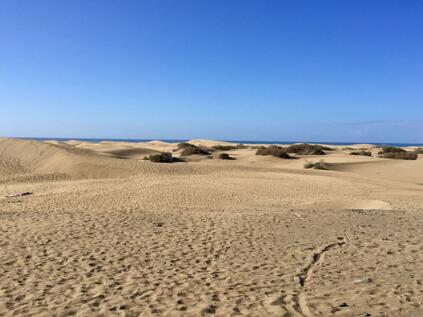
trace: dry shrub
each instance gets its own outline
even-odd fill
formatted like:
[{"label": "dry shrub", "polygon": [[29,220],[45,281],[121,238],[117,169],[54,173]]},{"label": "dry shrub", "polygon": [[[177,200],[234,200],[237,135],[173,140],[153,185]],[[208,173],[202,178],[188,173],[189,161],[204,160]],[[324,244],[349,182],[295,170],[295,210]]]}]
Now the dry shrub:
[{"label": "dry shrub", "polygon": [[291,156],[287,153],[286,149],[279,146],[273,145],[266,147],[259,147],[256,152],[256,155],[269,155],[285,159],[291,159],[295,158]]},{"label": "dry shrub", "polygon": [[386,146],[382,148],[382,152],[383,154],[390,153],[400,153],[407,152],[407,151],[401,148],[392,146]]},{"label": "dry shrub", "polygon": [[178,146],[178,150],[181,150],[181,156],[200,155],[210,155],[210,151],[208,149],[201,147],[196,146],[188,143],[179,143]]},{"label": "dry shrub", "polygon": [[319,145],[305,144],[294,144],[289,146],[288,146],[286,150],[289,153],[293,153],[301,155],[325,155],[324,149],[328,149],[327,148]]},{"label": "dry shrub", "polygon": [[242,144],[239,144],[234,146],[232,145],[218,145],[212,146],[213,151],[214,150],[221,151],[227,151],[240,149],[244,149],[248,148],[246,146]]},{"label": "dry shrub", "polygon": [[417,148],[416,147],[415,153],[418,154],[423,154],[423,148],[421,147]]},{"label": "dry shrub", "polygon": [[173,158],[171,153],[160,153],[158,154],[153,154],[146,157],[144,159],[152,162],[163,163],[171,163],[175,162],[175,158]]},{"label": "dry shrub", "polygon": [[309,169],[329,170],[331,169],[331,165],[327,163],[323,160],[321,160],[317,162],[312,162],[306,161],[305,165],[304,163],[304,168]]},{"label": "dry shrub", "polygon": [[356,152],[351,152],[350,155],[365,156],[367,156],[371,157],[372,155],[373,154],[369,151],[354,151]]},{"label": "dry shrub", "polygon": [[382,151],[379,152],[378,155],[383,158],[394,159],[411,160],[415,160],[418,158],[418,154],[414,150],[413,152],[409,152],[401,148],[397,147],[390,146],[382,147]]},{"label": "dry shrub", "polygon": [[410,152],[404,151],[406,152],[393,152],[383,153],[382,156],[383,158],[394,159],[411,160],[415,160],[418,158],[418,154],[415,152]]},{"label": "dry shrub", "polygon": [[321,149],[325,151],[335,151],[336,149],[336,148],[320,145],[315,145],[317,146]]},{"label": "dry shrub", "polygon": [[220,158],[218,159],[227,160],[233,160],[235,159],[228,154],[226,153],[220,153],[218,157]]}]

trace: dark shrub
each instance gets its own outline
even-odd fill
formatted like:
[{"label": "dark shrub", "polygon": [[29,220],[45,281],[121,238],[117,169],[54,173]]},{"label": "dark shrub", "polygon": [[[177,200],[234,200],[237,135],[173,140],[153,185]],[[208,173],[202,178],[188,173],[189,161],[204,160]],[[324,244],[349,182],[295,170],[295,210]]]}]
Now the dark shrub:
[{"label": "dark shrub", "polygon": [[236,146],[226,145],[214,145],[216,146],[212,146],[212,150],[213,149],[217,151],[228,151],[237,149],[237,147]]},{"label": "dark shrub", "polygon": [[180,150],[189,148],[196,147],[196,146],[189,143],[185,143],[186,142],[182,143],[178,143],[177,145],[177,149]]},{"label": "dark shrub", "polygon": [[398,153],[405,152],[407,151],[403,149],[398,147],[390,146],[386,146],[382,148],[382,152],[383,154],[390,153]]},{"label": "dark shrub", "polygon": [[313,168],[311,169],[327,170],[331,169],[331,165],[325,162],[323,161],[325,160],[321,160],[317,162],[308,162],[308,161],[304,164],[304,168],[309,169]]},{"label": "dark shrub", "polygon": [[409,152],[401,148],[397,147],[389,146],[387,146],[382,148],[382,150],[378,154],[379,157],[391,159],[415,160],[416,160],[418,156],[416,152]]},{"label": "dark shrub", "polygon": [[259,147],[256,152],[256,155],[270,155],[281,158],[286,159],[291,159],[295,158],[291,156],[287,153],[286,149],[279,146],[273,145],[267,147]]},{"label": "dark shrub", "polygon": [[146,160],[148,160],[152,162],[163,163],[172,163],[175,161],[171,153],[159,153],[161,154],[156,154],[148,155],[150,156],[143,158]]},{"label": "dark shrub", "polygon": [[220,158],[218,159],[227,160],[233,160],[235,159],[228,154],[226,153],[220,153],[218,157]]},{"label": "dark shrub", "polygon": [[247,148],[246,146],[242,144],[239,144],[235,146],[231,145],[218,145],[212,146],[212,149],[219,151],[227,151],[239,149],[243,149]]},{"label": "dark shrub", "polygon": [[356,152],[351,152],[350,155],[365,156],[367,156],[371,157],[372,155],[373,154],[369,151],[354,151]]},{"label": "dark shrub", "polygon": [[210,155],[210,153],[209,151],[202,148],[197,147],[195,148],[188,148],[181,151],[181,156],[199,155]]},{"label": "dark shrub", "polygon": [[321,150],[328,151],[335,151],[336,149],[332,147],[330,147],[319,145],[315,145],[318,146]]},{"label": "dark shrub", "polygon": [[418,154],[415,152],[409,152],[406,151],[402,152],[393,152],[383,153],[382,156],[383,158],[394,159],[412,160],[416,160],[418,158]]},{"label": "dark shrub", "polygon": [[200,147],[187,143],[179,143],[178,146],[178,150],[182,150],[181,152],[181,156],[200,155],[210,155],[210,151],[202,147]]},{"label": "dark shrub", "polygon": [[326,148],[319,145],[305,144],[294,144],[289,146],[288,146],[286,150],[289,153],[295,153],[301,155],[325,155],[325,153],[322,149]]}]

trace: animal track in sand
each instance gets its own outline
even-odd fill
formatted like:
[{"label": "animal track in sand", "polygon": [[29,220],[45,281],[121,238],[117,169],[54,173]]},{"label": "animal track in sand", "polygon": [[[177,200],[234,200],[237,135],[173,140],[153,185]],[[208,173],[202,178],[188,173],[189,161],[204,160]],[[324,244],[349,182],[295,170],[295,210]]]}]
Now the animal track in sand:
[{"label": "animal track in sand", "polygon": [[[310,279],[312,273],[313,267],[319,263],[323,256],[325,252],[327,252],[336,247],[344,245],[346,242],[342,241],[338,241],[340,242],[331,243],[318,250],[317,252],[312,255],[312,259],[311,260],[301,271],[297,276],[301,288],[305,287],[306,282]],[[345,238],[341,238],[342,240]]]},{"label": "animal track in sand", "polygon": [[304,316],[309,317],[313,316],[308,306],[305,294],[302,290],[306,287],[306,283],[311,278],[314,267],[320,263],[323,259],[325,253],[337,247],[343,246],[346,242],[343,237],[339,237],[340,241],[332,243],[325,245],[312,255],[310,262],[296,275],[300,287],[299,291],[293,294],[287,295],[283,297],[282,301],[288,311],[288,316]]}]

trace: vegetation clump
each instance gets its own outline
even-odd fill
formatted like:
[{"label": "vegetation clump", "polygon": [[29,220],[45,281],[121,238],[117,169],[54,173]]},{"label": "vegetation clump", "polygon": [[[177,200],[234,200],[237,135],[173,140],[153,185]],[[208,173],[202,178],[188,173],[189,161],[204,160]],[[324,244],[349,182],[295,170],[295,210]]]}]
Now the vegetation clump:
[{"label": "vegetation clump", "polygon": [[321,160],[317,162],[311,162],[307,161],[304,165],[304,168],[309,169],[329,170],[331,169],[331,165],[327,163],[323,160]]},{"label": "vegetation clump", "polygon": [[391,159],[413,160],[415,160],[418,158],[418,154],[416,151],[410,152],[398,147],[388,146],[382,148],[382,149],[383,150],[378,153],[379,157]]},{"label": "vegetation clump", "polygon": [[173,157],[171,153],[160,153],[158,154],[153,154],[146,157],[144,159],[152,162],[163,163],[172,163],[176,161],[174,157]]},{"label": "vegetation clump", "polygon": [[373,154],[369,151],[367,151],[361,150],[363,151],[359,151],[351,152],[350,155],[363,156],[367,156],[371,157],[372,155]]},{"label": "vegetation clump", "polygon": [[383,158],[394,159],[411,160],[415,160],[418,158],[418,154],[415,152],[410,152],[404,151],[406,152],[393,152],[383,153],[382,156]]},{"label": "vegetation clump", "polygon": [[289,146],[288,146],[286,150],[289,153],[293,153],[301,155],[323,155],[327,154],[323,151],[329,149],[329,148],[322,146],[318,145],[306,144],[294,144]]},{"label": "vegetation clump", "polygon": [[381,152],[384,154],[389,153],[402,153],[407,152],[407,151],[401,148],[392,146],[387,146],[383,147]]},{"label": "vegetation clump", "polygon": [[191,144],[187,143],[179,143],[178,146],[178,150],[181,150],[181,156],[200,155],[210,155],[210,151],[208,149]]},{"label": "vegetation clump", "polygon": [[416,149],[415,152],[415,153],[419,154],[423,154],[423,148],[421,147],[420,147]]},{"label": "vegetation clump", "polygon": [[226,153],[220,153],[218,157],[220,158],[218,159],[227,160],[233,160],[235,159],[228,154]]},{"label": "vegetation clump", "polygon": [[335,151],[336,149],[336,148],[320,145],[315,145],[318,147],[322,150],[327,151]]},{"label": "vegetation clump", "polygon": [[291,156],[287,153],[286,149],[279,146],[273,145],[271,145],[267,147],[259,147],[256,152],[256,155],[269,155],[285,159],[291,159],[295,158]]},{"label": "vegetation clump", "polygon": [[247,148],[246,146],[242,144],[239,144],[234,146],[232,145],[218,145],[212,146],[212,149],[218,151],[228,151],[232,150],[243,149]]}]

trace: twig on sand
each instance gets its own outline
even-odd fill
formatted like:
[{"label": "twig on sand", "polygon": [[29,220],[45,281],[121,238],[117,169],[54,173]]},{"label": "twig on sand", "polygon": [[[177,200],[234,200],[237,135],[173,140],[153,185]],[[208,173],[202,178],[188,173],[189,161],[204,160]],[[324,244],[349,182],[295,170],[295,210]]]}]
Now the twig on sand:
[{"label": "twig on sand", "polygon": [[17,197],[21,197],[31,195],[34,193],[30,192],[19,192],[17,193],[11,194],[4,196],[7,198]]}]

